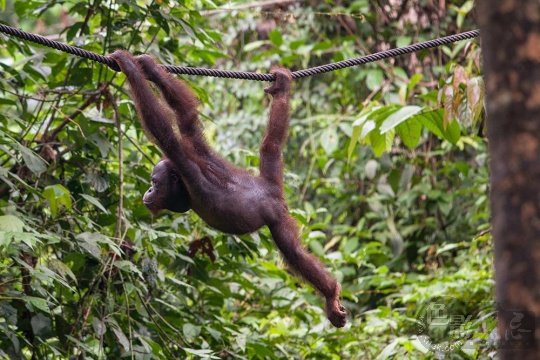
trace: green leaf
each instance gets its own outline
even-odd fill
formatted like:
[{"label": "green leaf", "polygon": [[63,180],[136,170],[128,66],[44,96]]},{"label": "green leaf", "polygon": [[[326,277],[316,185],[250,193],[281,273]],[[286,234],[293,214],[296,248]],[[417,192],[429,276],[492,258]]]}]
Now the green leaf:
[{"label": "green leaf", "polygon": [[362,128],[362,126],[354,126],[352,132],[347,151],[348,160],[349,162],[353,154],[357,144],[359,140],[359,138]]},{"label": "green leaf", "polygon": [[[85,112],[85,117],[90,120],[96,122],[106,124],[114,124],[114,120],[104,117],[102,112],[94,107]],[[112,148],[112,145],[108,143],[99,143],[99,141],[106,142],[100,135],[96,134],[92,134],[88,139],[95,143],[100,149],[103,153],[102,147],[107,147]]]},{"label": "green leaf", "polygon": [[359,135],[360,140],[364,140],[376,127],[376,125],[375,121],[369,120],[364,123],[364,124],[361,131],[360,136]]},{"label": "green leaf", "polygon": [[[47,300],[46,299],[30,296],[24,296],[23,299],[27,304],[27,308],[29,304],[32,307],[34,307],[48,313],[50,311]],[[32,308],[29,310],[33,310]]]},{"label": "green leaf", "polygon": [[1,231],[12,232],[22,232],[24,231],[25,223],[17,217],[13,215],[2,215],[4,216],[0,216],[0,229]]},{"label": "green leaf", "polygon": [[77,279],[75,275],[69,267],[61,261],[57,259],[49,259],[48,263],[48,267],[50,268],[64,278],[68,277],[72,279],[75,283],[77,283]]},{"label": "green leaf", "polygon": [[127,272],[128,273],[133,273],[137,275],[142,279],[144,278],[141,272],[137,267],[137,266],[130,261],[126,260],[119,260],[114,262],[114,265],[123,271]]},{"label": "green leaf", "polygon": [[464,244],[462,243],[450,243],[444,245],[438,249],[437,250],[436,255],[439,255],[445,252],[453,250],[464,246]]},{"label": "green leaf", "polygon": [[261,41],[256,41],[246,44],[243,49],[244,52],[250,52],[268,43],[267,41],[259,40]]},{"label": "green leaf", "polygon": [[322,132],[320,140],[321,145],[327,155],[331,155],[337,148],[338,146],[338,142],[339,138],[335,127],[329,127]]},{"label": "green leaf", "polygon": [[425,112],[417,115],[412,118],[417,120],[430,131],[440,139],[444,139],[445,137],[444,135],[443,116],[444,111],[441,109]]},{"label": "green leaf", "polygon": [[83,86],[88,83],[92,81],[93,71],[94,70],[90,67],[75,67],[73,71],[73,74],[68,78],[69,80],[69,85],[74,86]]},{"label": "green leaf", "polygon": [[96,191],[100,193],[105,191],[109,186],[107,179],[101,176],[96,172],[94,172],[90,171],[85,174],[85,181],[89,183]]},{"label": "green leaf", "polygon": [[214,352],[210,349],[195,349],[183,347],[182,349],[188,353],[204,358],[206,358],[212,354]]},{"label": "green leaf", "polygon": [[189,323],[185,323],[182,328],[184,336],[186,337],[188,341],[192,341],[199,335],[201,331],[201,327]]},{"label": "green leaf", "polygon": [[368,74],[366,78],[366,86],[367,86],[369,90],[373,91],[377,89],[381,86],[384,79],[384,75],[381,69],[371,69],[367,70]]},{"label": "green leaf", "polygon": [[[352,130],[351,141],[348,148],[348,160],[351,157],[357,142],[360,141],[365,141],[366,137],[372,133],[381,123],[393,113],[397,111],[400,108],[394,105],[388,105],[390,106],[378,107],[371,109],[363,110],[360,117],[352,123]],[[376,143],[381,134],[376,134],[372,136]],[[393,134],[390,136],[393,141]],[[370,139],[369,143],[373,144]]]},{"label": "green leaf", "polygon": [[382,350],[376,358],[376,360],[384,360],[389,358],[396,352],[396,348],[399,343],[400,338],[396,338]]},{"label": "green leaf", "polygon": [[107,329],[105,325],[104,321],[96,317],[95,316],[92,320],[92,326],[97,336],[100,337],[104,335]]},{"label": "green leaf", "polygon": [[103,158],[107,158],[109,152],[113,150],[113,146],[108,139],[98,134],[93,134],[87,138],[89,140],[97,146],[100,151],[101,155]]},{"label": "green leaf", "polygon": [[378,131],[372,131],[369,136],[369,141],[371,145],[373,151],[376,156],[381,156],[385,152],[391,150],[395,133],[394,129],[392,129],[381,135]]},{"label": "green leaf", "polygon": [[69,190],[60,184],[48,186],[43,190],[43,195],[48,202],[50,207],[52,216],[56,217],[61,206],[65,207],[66,209],[70,210],[72,206],[72,202]]},{"label": "green leaf", "polygon": [[75,344],[86,352],[95,356],[98,357],[100,356],[99,348],[96,346],[90,346],[73,337],[70,335],[66,335],[66,339],[67,339]]},{"label": "green leaf", "polygon": [[461,136],[461,131],[460,126],[457,120],[452,120],[448,125],[444,135],[446,140],[455,145],[459,140]]},{"label": "green leaf", "polygon": [[32,317],[31,320],[31,325],[34,335],[41,337],[43,337],[51,332],[51,319],[42,313],[38,313],[38,314]]},{"label": "green leaf", "polygon": [[80,246],[85,250],[91,255],[95,257],[96,259],[101,260],[101,250],[97,243],[96,237],[94,234],[90,233],[82,233],[76,236],[76,238]]},{"label": "green leaf", "polygon": [[268,35],[269,39],[273,45],[279,48],[283,43],[283,38],[280,31],[276,29],[270,31]]},{"label": "green leaf", "polygon": [[80,194],[81,197],[85,199],[106,214],[109,214],[109,211],[102,205],[98,199],[92,196],[85,194]]},{"label": "green leaf", "polygon": [[398,36],[396,40],[396,46],[398,47],[402,47],[406,46],[410,44],[412,39],[410,36]]},{"label": "green leaf", "polygon": [[6,254],[5,255],[6,250],[13,250],[13,248],[10,248],[11,243],[12,245],[13,236],[12,232],[10,232],[0,231],[0,248],[4,253],[1,255],[5,256]]},{"label": "green leaf", "polygon": [[407,86],[407,93],[410,94],[411,92],[418,83],[422,80],[423,76],[421,73],[416,73],[418,74],[415,74],[410,78],[408,83]]},{"label": "green leaf", "polygon": [[417,146],[421,136],[422,127],[420,122],[417,119],[411,118],[406,121],[400,124],[396,129],[398,134],[403,142],[409,149],[413,149]]},{"label": "green leaf", "polygon": [[15,242],[22,242],[32,249],[34,249],[35,244],[41,243],[41,241],[34,235],[30,233],[15,233],[13,234],[13,238]]},{"label": "green leaf", "polygon": [[381,135],[397,126],[412,116],[416,114],[422,110],[422,108],[418,106],[405,106],[395,112],[388,117],[383,123],[380,128]]},{"label": "green leaf", "polygon": [[20,152],[22,157],[25,164],[34,174],[39,175],[47,170],[47,163],[38,155],[31,150],[22,145],[18,143],[13,144]]},{"label": "green leaf", "polygon": [[120,328],[115,327],[117,326],[112,326],[112,330],[116,337],[119,342],[123,348],[126,352],[130,350],[130,343],[127,337]]},{"label": "green leaf", "polygon": [[428,336],[422,335],[421,336],[425,338],[421,339],[418,337],[414,337],[411,343],[415,350],[416,350],[424,354],[427,354],[430,350],[429,345],[426,345],[431,343],[431,341]]},{"label": "green leaf", "polygon": [[318,256],[324,256],[324,249],[320,242],[316,240],[313,240],[309,242],[309,247],[312,252]]},{"label": "green leaf", "polygon": [[354,238],[350,239],[346,242],[344,247],[343,250],[344,253],[349,254],[356,250],[358,248],[359,244],[359,240],[357,238]]},{"label": "green leaf", "polygon": [[385,120],[392,114],[402,108],[396,105],[389,105],[387,106],[379,107],[368,114],[368,118],[371,120],[375,121],[376,124],[379,128]]}]

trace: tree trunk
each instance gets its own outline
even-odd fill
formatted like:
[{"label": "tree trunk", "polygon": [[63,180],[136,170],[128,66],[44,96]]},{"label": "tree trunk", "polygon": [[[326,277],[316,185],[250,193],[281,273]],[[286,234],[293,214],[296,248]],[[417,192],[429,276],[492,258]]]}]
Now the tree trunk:
[{"label": "tree trunk", "polygon": [[482,46],[486,81],[487,120],[491,175],[491,197],[492,227],[495,249],[496,298],[498,310],[498,329],[501,341],[499,355],[501,359],[540,359],[540,150],[540,0],[478,0],[478,15],[481,25]]}]

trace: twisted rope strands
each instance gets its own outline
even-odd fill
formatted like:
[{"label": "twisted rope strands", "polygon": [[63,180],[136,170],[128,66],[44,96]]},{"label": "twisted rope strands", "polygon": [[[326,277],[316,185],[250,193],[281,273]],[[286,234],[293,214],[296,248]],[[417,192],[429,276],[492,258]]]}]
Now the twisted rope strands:
[{"label": "twisted rope strands", "polygon": [[[402,55],[455,42],[478,37],[480,34],[479,29],[465,32],[414,44],[399,48],[390,49],[365,56],[341,61],[292,72],[293,79],[298,79],[349,67],[356,66]],[[120,71],[120,69],[116,62],[111,58],[104,56],[73,46],[49,39],[40,35],[29,33],[13,27],[2,24],[0,24],[0,32],[71,54],[107,65],[111,70]],[[240,71],[233,71],[214,69],[169,65],[162,65],[167,71],[176,74],[217,77],[272,82],[275,78],[274,74],[268,74]]]}]

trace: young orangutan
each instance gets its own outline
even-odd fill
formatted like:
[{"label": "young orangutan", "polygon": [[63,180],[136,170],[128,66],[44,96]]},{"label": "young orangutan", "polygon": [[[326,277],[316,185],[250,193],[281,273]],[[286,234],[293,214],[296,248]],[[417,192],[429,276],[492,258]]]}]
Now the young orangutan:
[{"label": "young orangutan", "polygon": [[[265,91],[273,97],[266,134],[260,148],[260,176],[255,176],[234,166],[214,152],[205,141],[197,115],[197,100],[186,85],[169,74],[150,57],[146,55],[135,57],[124,51],[117,51],[110,56],[118,63],[130,84],[133,99],[144,127],[164,153],[166,157],[157,164],[152,173],[152,185],[143,197],[144,204],[153,212],[166,209],[176,212],[185,212],[192,209],[209,225],[223,232],[234,234],[243,234],[253,232],[265,225],[269,228],[275,242],[290,267],[315,287],[326,298],[326,312],[329,320],[335,327],[343,327],[346,322],[346,313],[339,300],[341,286],[326,270],[324,266],[301,245],[299,229],[294,219],[289,214],[283,191],[283,170],[282,149],[286,141],[288,130],[289,94],[292,77],[290,71],[283,68],[273,69],[277,80]],[[158,99],[146,80],[153,82],[161,92],[164,102]]]}]

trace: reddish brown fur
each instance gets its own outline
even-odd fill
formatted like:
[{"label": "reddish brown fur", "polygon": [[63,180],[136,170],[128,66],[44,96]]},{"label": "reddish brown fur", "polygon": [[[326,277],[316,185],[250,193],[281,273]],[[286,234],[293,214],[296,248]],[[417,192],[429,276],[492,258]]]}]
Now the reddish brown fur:
[{"label": "reddish brown fur", "polygon": [[[264,90],[273,97],[267,130],[260,148],[260,176],[256,177],[241,169],[235,167],[213,152],[204,139],[197,116],[197,101],[187,86],[167,73],[148,56],[134,57],[126,52],[118,51],[110,56],[116,60],[127,77],[132,90],[132,96],[144,127],[155,140],[167,157],[156,166],[152,175],[153,184],[143,199],[150,209],[166,209],[181,212],[191,208],[211,226],[227,233],[240,234],[252,232],[267,224],[276,244],[291,268],[314,286],[325,297],[327,317],[335,327],[343,327],[346,322],[346,313],[339,300],[341,286],[326,270],[320,261],[313,256],[301,245],[300,234],[296,221],[289,215],[283,192],[283,169],[282,150],[287,138],[289,111],[289,94],[292,77],[288,70],[281,68],[273,69],[276,79],[271,87]],[[145,78],[152,81],[159,89],[169,108],[164,108],[151,89]],[[172,130],[175,123],[180,131],[180,137]]]}]

